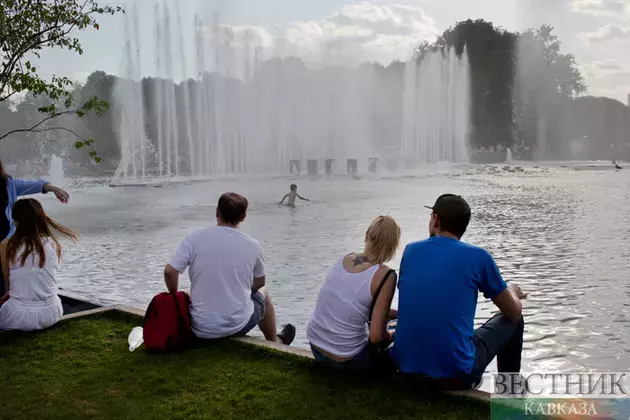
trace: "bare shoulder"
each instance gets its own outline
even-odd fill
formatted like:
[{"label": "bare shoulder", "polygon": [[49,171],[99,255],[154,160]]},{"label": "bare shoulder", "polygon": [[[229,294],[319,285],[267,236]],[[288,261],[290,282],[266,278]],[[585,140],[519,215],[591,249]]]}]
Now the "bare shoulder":
[{"label": "bare shoulder", "polygon": [[[376,272],[373,276],[370,289],[373,296],[375,295],[378,289],[381,285],[385,279],[385,277],[390,270],[390,266],[382,265]],[[395,272],[388,277],[384,285],[383,290],[390,290],[390,284],[395,284],[398,279]],[[391,290],[395,290],[393,287]]]},{"label": "bare shoulder", "polygon": [[0,242],[0,250],[6,250],[7,244],[9,240],[9,238],[6,238]]},{"label": "bare shoulder", "polygon": [[[374,276],[374,280],[379,283],[380,283],[380,281],[384,279],[387,274],[392,270],[389,266],[385,265],[381,265],[381,266],[376,272]],[[394,271],[390,274],[389,278],[392,278],[396,279],[397,275],[395,271]]]},{"label": "bare shoulder", "polygon": [[347,263],[348,264],[352,265],[356,255],[355,253],[351,253],[343,257],[343,263],[345,267]]},{"label": "bare shoulder", "polygon": [[360,253],[352,253],[347,255],[343,259],[343,266],[348,272],[353,273],[360,273],[368,269],[374,265]]}]

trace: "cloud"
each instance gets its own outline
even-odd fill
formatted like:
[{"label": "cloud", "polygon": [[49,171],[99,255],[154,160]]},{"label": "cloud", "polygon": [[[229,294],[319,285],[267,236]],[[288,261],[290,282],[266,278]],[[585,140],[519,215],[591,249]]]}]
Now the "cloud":
[{"label": "cloud", "polygon": [[612,17],[622,19],[628,18],[630,15],[630,0],[571,0],[569,5],[571,10],[574,12],[597,17]]},{"label": "cloud", "polygon": [[365,1],[360,3],[345,5],[341,9],[324,20],[295,22],[290,25],[281,36],[287,43],[307,58],[320,56],[335,57],[346,64],[357,64],[362,61],[378,61],[385,64],[397,59],[408,59],[416,46],[425,40],[433,40],[439,33],[436,23],[421,7],[407,4],[396,4],[391,1],[382,1],[375,3]]},{"label": "cloud", "polygon": [[[406,60],[411,56],[415,47],[425,40],[433,40],[439,33],[436,23],[421,7],[411,4],[399,4],[389,0],[377,0],[373,2],[364,1],[360,3],[344,5],[339,11],[324,19],[292,22],[282,28],[247,27],[249,33],[254,34],[260,45],[267,51],[266,55],[297,55],[308,61],[315,62],[325,61],[329,64],[355,65],[365,61],[376,61],[386,64],[397,59]],[[245,31],[245,27],[232,27],[237,45]]]},{"label": "cloud", "polygon": [[580,69],[590,87],[590,94],[614,97],[621,100],[626,101],[626,96],[630,91],[630,64],[619,60],[615,58],[610,58],[595,61],[586,65],[581,66]]},{"label": "cloud", "polygon": [[630,64],[619,60],[615,58],[610,58],[608,59],[598,60],[581,67],[587,76],[601,78],[607,78],[613,76],[630,76]]},{"label": "cloud", "polygon": [[419,7],[404,5],[381,5],[364,2],[360,4],[344,6],[340,12],[336,13],[328,19],[328,21],[341,27],[358,27],[366,29],[375,34],[394,36],[420,36],[433,35],[435,31],[435,22],[426,15],[423,10]]},{"label": "cloud", "polygon": [[587,42],[592,43],[598,43],[619,40],[630,40],[630,27],[624,27],[616,25],[610,24],[605,26],[594,32],[581,34],[581,38]]}]

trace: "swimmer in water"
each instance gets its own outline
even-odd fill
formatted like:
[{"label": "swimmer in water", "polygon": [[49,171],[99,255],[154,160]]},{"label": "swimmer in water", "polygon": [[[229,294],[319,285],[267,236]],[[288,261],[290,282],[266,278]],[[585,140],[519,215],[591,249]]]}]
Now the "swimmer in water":
[{"label": "swimmer in water", "polygon": [[311,201],[308,199],[300,196],[297,192],[297,188],[298,188],[296,184],[291,184],[290,187],[290,192],[284,196],[282,200],[278,203],[280,204],[284,204],[284,201],[288,198],[287,206],[295,206],[295,203],[296,197],[302,200],[307,201]]}]

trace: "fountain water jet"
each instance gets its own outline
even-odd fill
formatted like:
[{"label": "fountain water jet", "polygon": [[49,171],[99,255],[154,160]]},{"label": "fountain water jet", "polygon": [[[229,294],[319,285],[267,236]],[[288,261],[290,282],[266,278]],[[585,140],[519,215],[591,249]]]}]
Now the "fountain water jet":
[{"label": "fountain water jet", "polygon": [[64,177],[63,164],[60,158],[53,154],[50,159],[48,179],[51,183],[57,186],[63,187],[64,181]]},{"label": "fountain water jet", "polygon": [[427,163],[436,163],[441,161],[460,162],[468,162],[470,118],[470,71],[467,52],[465,47],[463,53],[458,57],[453,49],[427,56],[419,62],[415,60],[406,63],[403,97],[403,128],[402,153],[406,158]]},{"label": "fountain water jet", "polygon": [[[144,44],[141,36],[136,6],[126,16],[125,77],[118,82],[113,100],[117,116],[122,161],[112,183],[142,183],[148,179],[205,178],[235,174],[289,173],[292,161],[305,168],[307,160],[316,160],[321,170],[327,161],[357,160],[358,172],[369,170],[369,158],[387,153],[410,162],[467,162],[470,118],[470,72],[466,49],[460,57],[450,50],[389,68],[368,64],[355,69],[322,65],[308,65],[298,58],[279,58],[281,47],[267,49],[277,56],[263,62],[263,40],[252,31],[222,26],[216,13],[209,25],[199,15],[185,16],[168,0],[161,0],[154,12],[153,48]],[[141,80],[141,54],[145,55],[143,63],[155,62],[152,72],[158,78]]]}]

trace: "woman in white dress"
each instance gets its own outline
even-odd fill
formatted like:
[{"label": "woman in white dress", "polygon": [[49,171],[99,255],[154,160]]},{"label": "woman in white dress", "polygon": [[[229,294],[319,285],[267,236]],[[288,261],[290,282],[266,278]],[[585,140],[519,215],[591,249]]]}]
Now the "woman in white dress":
[{"label": "woman in white dress", "polygon": [[0,330],[14,330],[31,331],[47,328],[57,323],[63,315],[63,309],[61,301],[57,294],[57,272],[63,249],[54,233],[59,234],[74,241],[78,240],[76,234],[68,228],[59,224],[46,215],[40,203],[36,199],[28,198],[16,201],[12,213],[16,229],[14,234],[0,243],[0,260],[8,292],[0,300]]}]

